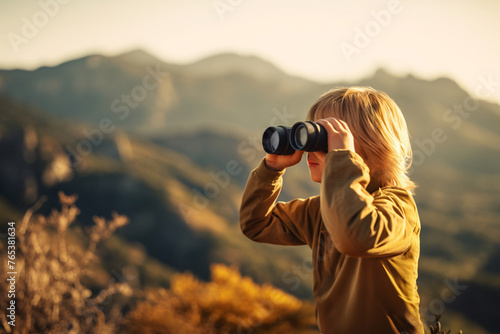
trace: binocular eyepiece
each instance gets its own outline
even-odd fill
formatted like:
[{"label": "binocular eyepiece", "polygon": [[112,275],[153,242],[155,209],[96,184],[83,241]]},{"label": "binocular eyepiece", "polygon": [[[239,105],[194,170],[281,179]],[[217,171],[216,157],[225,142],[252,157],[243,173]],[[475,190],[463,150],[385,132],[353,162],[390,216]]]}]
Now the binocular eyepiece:
[{"label": "binocular eyepiece", "polygon": [[292,127],[279,126],[275,127],[268,127],[264,132],[262,140],[262,144],[265,151],[270,154],[285,155],[293,154],[296,150],[300,150],[309,152],[320,151],[327,152],[328,145],[327,140],[327,133],[324,127],[319,124],[309,121],[295,123]]}]

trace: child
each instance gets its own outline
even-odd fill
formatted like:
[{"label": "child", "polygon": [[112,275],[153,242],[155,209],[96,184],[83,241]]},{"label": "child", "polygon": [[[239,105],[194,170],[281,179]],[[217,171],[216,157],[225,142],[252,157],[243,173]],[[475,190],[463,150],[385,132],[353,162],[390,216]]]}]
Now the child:
[{"label": "child", "polygon": [[369,87],[353,87],[333,90],[326,93],[310,108],[307,119],[323,125],[328,133],[328,152],[308,152],[307,159],[311,180],[321,183],[320,196],[275,203],[280,191],[285,168],[295,165],[302,159],[302,150],[288,156],[267,154],[258,167],[251,172],[243,196],[240,211],[241,232],[254,241],[282,245],[307,245],[312,249],[314,293],[319,328],[323,334],[340,333],[425,333],[419,314],[419,297],[416,284],[419,253],[420,223],[415,202],[412,197],[415,186],[406,173],[411,163],[412,154],[406,122],[396,103],[384,93]]}]

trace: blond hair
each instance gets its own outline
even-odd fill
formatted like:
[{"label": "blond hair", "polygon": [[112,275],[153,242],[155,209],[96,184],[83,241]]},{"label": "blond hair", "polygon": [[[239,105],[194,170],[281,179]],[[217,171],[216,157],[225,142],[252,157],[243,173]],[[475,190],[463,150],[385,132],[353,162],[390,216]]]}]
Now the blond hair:
[{"label": "blond hair", "polygon": [[412,161],[412,152],[407,124],[399,107],[387,94],[369,87],[351,87],[331,90],[322,95],[310,109],[306,119],[312,121],[323,118],[332,117],[345,121],[353,135],[356,150],[363,158],[370,169],[372,178],[376,178],[383,186],[397,186],[406,189],[413,194],[416,187],[415,183],[411,181],[407,174]]}]

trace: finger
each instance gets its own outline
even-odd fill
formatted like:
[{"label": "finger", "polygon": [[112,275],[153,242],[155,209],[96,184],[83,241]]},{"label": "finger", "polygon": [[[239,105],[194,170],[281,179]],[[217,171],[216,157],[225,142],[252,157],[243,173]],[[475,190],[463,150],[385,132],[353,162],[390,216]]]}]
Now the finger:
[{"label": "finger", "polygon": [[295,151],[292,156],[294,157],[292,158],[298,159],[300,161],[304,152],[305,151],[298,150],[300,151]]},{"label": "finger", "polygon": [[340,119],[337,119],[339,123],[344,129],[345,130],[349,132],[350,132],[349,126],[348,126],[346,122]]},{"label": "finger", "polygon": [[333,118],[331,122],[332,126],[339,132],[344,132],[344,133],[348,131],[343,125],[341,120]]},{"label": "finger", "polygon": [[337,121],[337,118],[332,117],[328,117],[324,119],[326,121],[331,123],[335,122],[336,119]]},{"label": "finger", "polygon": [[319,119],[321,120],[317,120],[316,123],[321,125],[326,129],[327,133],[338,133],[338,132],[333,126],[327,119]]},{"label": "finger", "polygon": [[291,155],[289,156],[289,160],[291,161],[295,164],[301,161],[303,153],[305,152],[301,151],[296,151]]},{"label": "finger", "polygon": [[342,125],[341,120],[333,117],[329,117],[325,119],[324,120],[330,123],[337,132],[344,132],[345,129],[344,128]]}]

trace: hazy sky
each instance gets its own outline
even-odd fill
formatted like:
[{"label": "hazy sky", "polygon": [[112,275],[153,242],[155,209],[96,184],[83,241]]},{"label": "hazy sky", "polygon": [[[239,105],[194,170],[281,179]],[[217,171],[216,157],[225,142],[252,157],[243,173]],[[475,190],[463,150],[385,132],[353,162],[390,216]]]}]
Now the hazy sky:
[{"label": "hazy sky", "polygon": [[492,97],[500,103],[500,1],[494,0],[469,1],[445,0],[438,1],[410,0],[355,1],[321,0],[143,0],[139,1],[113,0],[0,0],[0,68],[21,68],[32,69],[42,65],[52,65],[91,53],[117,54],[133,48],[141,47],[168,62],[187,63],[215,53],[228,52],[257,55],[272,62],[289,73],[324,82],[358,78],[371,75],[374,70],[382,66],[397,74],[412,73],[425,79],[448,75],[473,94],[482,77],[498,82]]}]

